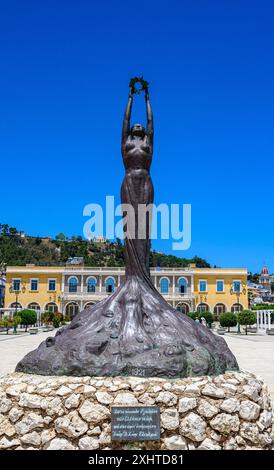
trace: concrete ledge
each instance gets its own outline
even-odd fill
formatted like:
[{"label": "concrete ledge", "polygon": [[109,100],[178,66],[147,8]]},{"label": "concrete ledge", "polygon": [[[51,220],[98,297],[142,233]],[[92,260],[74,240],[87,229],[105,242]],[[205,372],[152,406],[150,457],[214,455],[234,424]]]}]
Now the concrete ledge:
[{"label": "concrete ledge", "polygon": [[[178,379],[123,377],[49,377],[15,373],[0,377],[0,449],[42,449],[46,450],[95,449],[141,449],[186,450],[203,449],[207,450],[254,449],[271,449],[272,443],[271,431],[272,423],[271,402],[267,388],[260,379],[248,372],[229,372],[216,377],[205,377]],[[161,417],[161,440],[156,442],[149,441],[125,443],[111,442],[111,406],[135,406],[156,405],[160,407]]]}]

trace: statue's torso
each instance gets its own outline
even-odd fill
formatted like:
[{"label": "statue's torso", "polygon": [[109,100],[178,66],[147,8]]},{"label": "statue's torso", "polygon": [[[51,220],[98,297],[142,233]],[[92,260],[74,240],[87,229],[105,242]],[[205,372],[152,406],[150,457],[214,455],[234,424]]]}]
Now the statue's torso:
[{"label": "statue's torso", "polygon": [[124,165],[126,170],[141,170],[141,169],[149,171],[151,165],[152,157],[152,147],[148,140],[147,136],[145,136],[144,139],[139,139],[128,137],[122,149],[123,153],[123,159]]}]

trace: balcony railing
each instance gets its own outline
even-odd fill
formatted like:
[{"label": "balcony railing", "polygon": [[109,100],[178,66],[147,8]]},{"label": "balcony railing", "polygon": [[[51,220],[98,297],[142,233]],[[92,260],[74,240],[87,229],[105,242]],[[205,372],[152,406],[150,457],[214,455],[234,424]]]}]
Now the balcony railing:
[{"label": "balcony railing", "polygon": [[[94,292],[89,292],[87,288],[85,286],[82,292],[80,287],[78,287],[77,292],[70,292],[68,287],[65,288],[64,293],[64,297],[67,298],[75,298],[88,297],[92,298],[93,297],[101,297],[112,294],[112,292],[108,292],[105,287],[104,285],[102,288],[96,287]],[[163,297],[171,299],[189,299],[193,298],[193,294],[189,291],[185,293],[179,293],[178,290],[173,291],[173,289],[169,289],[168,292],[162,293],[161,293],[159,288],[157,289],[163,296]],[[115,289],[116,290],[117,286]]]}]

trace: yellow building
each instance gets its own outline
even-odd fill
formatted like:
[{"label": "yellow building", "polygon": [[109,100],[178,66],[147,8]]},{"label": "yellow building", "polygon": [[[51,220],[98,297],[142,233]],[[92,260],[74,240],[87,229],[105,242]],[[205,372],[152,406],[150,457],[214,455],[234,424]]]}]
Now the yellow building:
[{"label": "yellow building", "polygon": [[16,303],[18,308],[28,308],[41,311],[60,311],[61,305],[62,277],[63,267],[44,267],[28,266],[22,267],[12,266],[8,266],[6,273],[5,307],[6,308],[16,309]]},{"label": "yellow building", "polygon": [[247,270],[248,269],[227,269],[213,268],[209,269],[203,268],[193,268],[194,278],[194,287],[195,309],[208,310],[212,311],[217,318],[221,312],[229,311],[235,312],[248,308]]},{"label": "yellow building", "polygon": [[[81,310],[101,300],[112,293],[120,284],[123,280],[125,275],[124,268],[88,267],[70,265],[62,267],[41,267],[28,265],[24,267],[12,266],[7,266],[6,281],[5,310],[12,312],[16,309],[27,308],[35,309],[39,312],[50,311],[60,312],[72,317]],[[238,311],[248,308],[247,275],[247,269],[241,269],[197,268],[191,265],[187,268],[151,268],[151,279],[155,286],[167,301],[175,308],[184,313],[191,311],[211,311],[217,319],[220,313],[227,311]]]}]

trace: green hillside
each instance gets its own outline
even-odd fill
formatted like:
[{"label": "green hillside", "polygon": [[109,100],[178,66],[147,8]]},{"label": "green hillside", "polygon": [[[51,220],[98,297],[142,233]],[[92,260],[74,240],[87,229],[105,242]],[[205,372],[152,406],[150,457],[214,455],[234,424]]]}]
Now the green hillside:
[{"label": "green hillside", "polygon": [[[102,244],[96,243],[92,241],[83,240],[80,236],[67,239],[63,234],[59,234],[54,240],[49,237],[34,237],[23,234],[16,229],[5,224],[0,224],[0,262],[9,265],[21,265],[31,264],[48,266],[61,265],[65,264],[68,259],[74,257],[82,257],[85,266],[98,266],[115,267],[124,266],[124,258],[123,245],[119,239],[115,242],[106,242]],[[186,267],[191,263],[195,263],[197,267],[211,267],[204,259],[197,257],[190,259],[182,258],[157,252],[153,250],[150,256],[150,265],[153,267]]]}]

